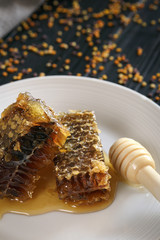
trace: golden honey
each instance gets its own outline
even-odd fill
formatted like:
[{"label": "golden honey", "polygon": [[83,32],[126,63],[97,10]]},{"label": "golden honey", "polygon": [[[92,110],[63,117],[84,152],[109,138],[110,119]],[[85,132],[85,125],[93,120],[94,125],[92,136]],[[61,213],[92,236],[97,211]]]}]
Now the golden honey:
[{"label": "golden honey", "polygon": [[[74,213],[86,213],[98,211],[104,209],[110,205],[114,200],[116,192],[117,182],[117,178],[114,171],[111,166],[109,172],[112,177],[110,180],[111,184],[111,189],[110,196],[109,200],[105,201],[101,201],[101,202],[90,205],[85,205],[77,206],[73,204],[75,203],[66,203],[63,201],[59,199],[58,194],[56,190],[56,181],[55,176],[53,172],[53,166],[50,165],[43,173],[32,199],[27,200],[24,202],[20,202],[12,200],[6,199],[6,198],[0,200],[0,217],[1,217],[6,213],[14,213],[26,215],[36,215],[43,214],[49,212],[56,211],[60,211]],[[108,160],[105,154],[105,159],[108,165]]]}]

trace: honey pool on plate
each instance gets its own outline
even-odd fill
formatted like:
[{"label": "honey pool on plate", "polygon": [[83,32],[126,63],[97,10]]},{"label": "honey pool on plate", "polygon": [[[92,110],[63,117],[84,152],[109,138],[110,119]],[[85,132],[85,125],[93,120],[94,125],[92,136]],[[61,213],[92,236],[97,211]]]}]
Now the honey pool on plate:
[{"label": "honey pool on plate", "polygon": [[[55,176],[53,172],[53,166],[50,165],[42,174],[42,176],[39,182],[36,190],[34,194],[32,199],[27,200],[24,202],[13,201],[8,199],[1,199],[0,202],[0,217],[1,217],[6,213],[16,213],[26,215],[36,215],[45,213],[53,211],[60,211],[74,213],[86,213],[98,211],[103,209],[109,206],[114,200],[116,192],[117,182],[117,177],[114,171],[111,166],[109,172],[112,177],[110,181],[111,183],[111,190],[110,197],[108,201],[102,201],[98,203],[96,203],[92,205],[85,205],[77,206],[73,203],[66,203],[58,198],[58,194],[56,190],[56,180]],[[108,159],[105,153],[105,160],[108,165],[109,163]]]}]

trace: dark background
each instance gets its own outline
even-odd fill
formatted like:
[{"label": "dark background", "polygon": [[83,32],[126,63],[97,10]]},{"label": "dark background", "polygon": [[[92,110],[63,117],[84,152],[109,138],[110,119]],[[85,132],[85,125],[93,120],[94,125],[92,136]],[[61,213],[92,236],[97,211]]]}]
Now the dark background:
[{"label": "dark background", "polygon": [[38,10],[27,19],[20,24],[2,39],[0,39],[0,84],[3,84],[31,77],[50,75],[79,75],[92,77],[109,81],[126,86],[139,92],[150,98],[158,104],[160,104],[160,0],[139,1],[89,0],[70,1],[60,0],[48,0],[43,3]]}]

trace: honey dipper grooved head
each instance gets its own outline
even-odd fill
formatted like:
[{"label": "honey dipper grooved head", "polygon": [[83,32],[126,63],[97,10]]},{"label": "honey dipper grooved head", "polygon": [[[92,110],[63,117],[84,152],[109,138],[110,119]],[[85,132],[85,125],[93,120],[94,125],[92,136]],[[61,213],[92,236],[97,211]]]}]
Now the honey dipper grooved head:
[{"label": "honey dipper grooved head", "polygon": [[112,145],[109,151],[109,157],[112,164],[117,171],[117,172],[121,174],[121,176],[132,183],[139,183],[136,178],[138,171],[146,166],[150,166],[155,169],[155,164],[153,159],[149,152],[139,143],[132,139],[128,138],[120,138]]}]

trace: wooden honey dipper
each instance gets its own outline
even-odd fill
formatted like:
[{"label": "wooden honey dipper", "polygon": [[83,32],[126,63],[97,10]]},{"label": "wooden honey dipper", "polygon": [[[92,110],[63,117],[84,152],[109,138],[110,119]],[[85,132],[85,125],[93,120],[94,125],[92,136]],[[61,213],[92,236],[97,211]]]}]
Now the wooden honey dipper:
[{"label": "wooden honey dipper", "polygon": [[120,173],[123,178],[127,180],[131,183],[137,184],[141,184],[151,192],[158,201],[160,201],[160,176],[155,170],[155,163],[152,157],[148,151],[139,143],[129,138],[120,138],[112,145],[109,151],[109,157],[111,162],[118,173]]}]

